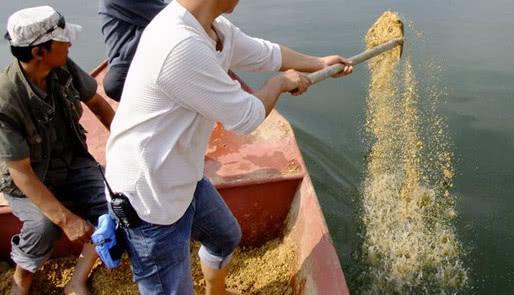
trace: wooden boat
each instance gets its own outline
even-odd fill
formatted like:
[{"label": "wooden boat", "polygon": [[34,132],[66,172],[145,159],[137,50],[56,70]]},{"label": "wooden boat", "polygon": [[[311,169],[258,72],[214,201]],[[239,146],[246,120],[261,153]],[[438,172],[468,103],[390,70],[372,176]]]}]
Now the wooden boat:
[{"label": "wooden boat", "polygon": [[[292,285],[295,294],[349,294],[344,275],[315,192],[298,147],[291,127],[287,120],[276,111],[274,111],[256,131],[249,135],[240,135],[224,130],[219,124],[213,131],[205,158],[205,173],[216,186],[240,223],[243,234],[242,245],[258,246],[271,239],[287,235],[293,242],[297,258]],[[104,149],[108,133],[98,122],[92,113],[86,108],[81,122],[88,132],[88,144],[90,151],[100,163],[104,164],[105,159]],[[19,230],[20,224],[5,204],[0,210],[0,259],[7,259],[10,251],[10,237]],[[55,256],[76,254],[80,248],[63,238],[56,244]],[[106,62],[91,72],[99,83],[99,91],[103,94],[102,82],[106,71]]]}]

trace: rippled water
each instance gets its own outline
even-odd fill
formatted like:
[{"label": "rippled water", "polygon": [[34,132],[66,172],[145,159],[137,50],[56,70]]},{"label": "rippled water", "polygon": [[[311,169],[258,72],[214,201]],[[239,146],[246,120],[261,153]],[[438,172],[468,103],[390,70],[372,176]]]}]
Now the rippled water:
[{"label": "rippled water", "polygon": [[[455,177],[452,192],[456,195],[457,235],[467,253],[464,263],[469,270],[471,288],[463,292],[471,294],[514,294],[514,288],[514,171],[514,70],[514,2],[510,0],[435,0],[431,1],[397,0],[372,1],[315,0],[241,1],[231,19],[248,33],[285,44],[295,49],[318,55],[338,53],[350,56],[363,49],[365,33],[376,18],[386,10],[398,11],[406,21],[412,21],[422,38],[418,38],[412,32],[407,37],[407,47],[412,53],[412,64],[419,80],[433,77],[424,65],[431,63],[440,66],[437,70],[441,88],[447,95],[443,98],[440,113],[446,117],[451,150],[455,157]],[[314,86],[309,93],[301,97],[284,96],[279,103],[279,109],[292,123],[312,177],[351,288],[355,283],[358,261],[353,258],[352,251],[359,247],[357,206],[364,177],[365,161],[368,152],[363,141],[367,90],[370,77],[366,66],[361,66],[349,77],[339,80],[326,81]],[[84,25],[84,32],[74,44],[71,55],[85,68],[91,69],[103,59],[104,51],[96,13],[96,1],[9,1],[0,3],[0,17],[4,27],[8,14],[19,8],[42,4],[50,4],[62,11],[68,20]],[[243,75],[253,87],[259,86],[266,76],[260,75]],[[0,66],[4,67],[10,58],[6,43],[2,41],[3,52],[0,58]]]}]

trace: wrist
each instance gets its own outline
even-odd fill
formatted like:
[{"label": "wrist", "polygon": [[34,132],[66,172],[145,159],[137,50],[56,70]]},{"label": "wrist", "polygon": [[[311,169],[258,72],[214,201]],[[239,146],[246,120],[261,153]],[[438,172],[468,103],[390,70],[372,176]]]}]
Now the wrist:
[{"label": "wrist", "polygon": [[316,71],[318,71],[324,69],[327,65],[324,57],[318,57],[316,63],[317,64],[315,72]]},{"label": "wrist", "polygon": [[69,211],[64,208],[60,208],[54,215],[54,217],[52,221],[57,225],[62,228],[67,225],[72,218],[73,218],[73,214]]},{"label": "wrist", "polygon": [[281,75],[277,75],[268,80],[267,85],[267,87],[273,91],[274,92],[278,92],[278,94],[282,93],[286,91],[287,91],[287,85],[286,80],[283,74],[279,74]]}]

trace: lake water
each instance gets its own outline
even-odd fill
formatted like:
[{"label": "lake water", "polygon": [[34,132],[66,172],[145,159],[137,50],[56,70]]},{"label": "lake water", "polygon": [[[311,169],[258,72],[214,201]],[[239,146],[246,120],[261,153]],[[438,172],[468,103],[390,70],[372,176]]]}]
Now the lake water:
[{"label": "lake water", "polygon": [[[437,76],[447,95],[440,111],[447,118],[456,171],[453,192],[457,197],[456,207],[458,216],[456,223],[459,238],[467,253],[464,259],[472,284],[462,293],[475,294],[514,294],[514,122],[514,0],[481,1],[477,0],[389,1],[301,0],[261,1],[242,1],[229,18],[249,34],[278,42],[300,51],[316,55],[340,54],[350,56],[364,49],[364,35],[374,20],[386,10],[398,11],[407,23],[413,21],[415,29],[424,35],[421,39],[415,37],[411,30],[407,30],[406,50],[413,56],[414,66],[429,62],[441,65],[443,71]],[[277,107],[292,123],[319,197],[350,286],[355,282],[354,276],[357,262],[350,253],[357,248],[356,206],[360,197],[367,148],[363,141],[365,113],[369,74],[365,66],[359,66],[353,75],[343,79],[326,81],[314,86],[306,95],[299,97],[283,96]],[[36,5],[49,4],[61,11],[68,21],[83,24],[84,30],[71,50],[71,56],[86,69],[91,69],[105,58],[95,1],[9,1],[0,3],[0,18],[4,27],[8,15],[17,9]],[[244,78],[254,87],[259,87],[267,76],[244,74]],[[2,41],[0,64],[2,68],[10,61],[7,43]],[[431,73],[422,73],[418,76],[430,77]]]}]

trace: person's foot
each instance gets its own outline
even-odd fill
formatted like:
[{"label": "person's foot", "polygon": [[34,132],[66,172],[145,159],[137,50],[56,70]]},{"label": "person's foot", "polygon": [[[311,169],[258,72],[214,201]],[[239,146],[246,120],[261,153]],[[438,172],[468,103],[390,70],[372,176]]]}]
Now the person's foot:
[{"label": "person's foot", "polygon": [[30,289],[30,285],[27,287],[19,286],[21,285],[17,284],[13,279],[13,282],[11,288],[11,295],[22,295],[29,294]]},{"label": "person's foot", "polygon": [[66,295],[91,295],[86,285],[73,284],[72,281],[65,286],[64,291],[63,293]]},{"label": "person's foot", "polygon": [[76,265],[71,279],[65,287],[64,290],[64,294],[69,295],[91,295],[87,287],[88,277],[98,257],[94,246],[90,243],[85,243]]},{"label": "person's foot", "polygon": [[33,274],[29,271],[24,269],[19,266],[17,266],[14,273],[12,280],[11,293],[11,295],[24,295],[29,294],[29,293],[32,283]]},{"label": "person's foot", "polygon": [[232,289],[226,289],[226,295],[239,295],[241,294],[236,291]]}]

